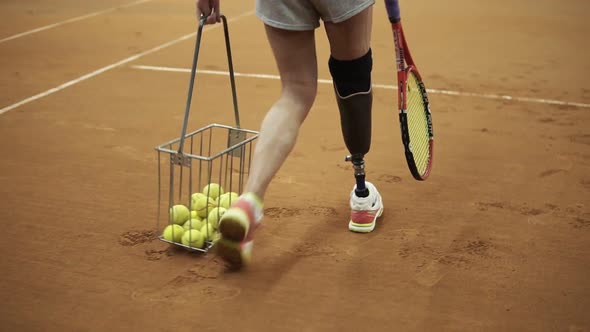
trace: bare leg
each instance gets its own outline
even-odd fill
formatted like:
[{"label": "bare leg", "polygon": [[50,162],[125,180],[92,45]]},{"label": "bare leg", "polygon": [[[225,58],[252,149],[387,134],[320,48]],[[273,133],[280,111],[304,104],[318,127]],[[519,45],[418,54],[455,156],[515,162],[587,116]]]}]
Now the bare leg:
[{"label": "bare leg", "polygon": [[299,130],[314,102],[317,89],[317,66],[314,31],[288,31],[266,26],[266,33],[272,49],[281,78],[282,88],[281,95],[268,112],[262,123],[257,144],[255,150],[248,180],[246,185],[245,192],[252,192],[262,199],[271,181],[282,165],[295,145]]},{"label": "bare leg", "polygon": [[330,44],[331,55],[338,60],[351,60],[356,59],[366,54],[370,48],[372,27],[372,15],[373,11],[372,6],[343,22],[337,23],[325,22],[325,28]]}]

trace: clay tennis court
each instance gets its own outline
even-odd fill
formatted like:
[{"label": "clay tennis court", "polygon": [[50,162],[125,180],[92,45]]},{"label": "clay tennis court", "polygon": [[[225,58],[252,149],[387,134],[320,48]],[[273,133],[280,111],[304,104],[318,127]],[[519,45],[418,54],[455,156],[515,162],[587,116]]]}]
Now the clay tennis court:
[{"label": "clay tennis court", "polygon": [[[501,1],[401,1],[402,15],[409,44],[429,89],[435,130],[435,160],[432,176],[425,182],[413,181],[404,159],[397,119],[392,32],[381,0],[375,6],[373,36],[374,68],[374,137],[367,163],[368,179],[377,185],[384,197],[385,213],[375,232],[365,235],[348,232],[348,196],[354,179],[340,131],[339,118],[331,84],[320,84],[316,103],[302,129],[297,145],[270,188],[265,205],[266,219],[256,238],[254,261],[246,271],[230,274],[215,256],[190,253],[156,239],[157,161],[154,147],[180,135],[196,29],[193,1],[177,0],[30,1],[10,0],[0,2],[0,218],[2,225],[0,291],[1,331],[590,331],[590,91],[589,2],[581,0]],[[236,72],[257,75],[277,75],[261,22],[253,15],[254,1],[223,1],[222,8],[229,21]],[[213,122],[234,125],[228,78],[222,75],[198,74],[189,129],[197,129]],[[243,128],[257,130],[265,113],[280,91],[280,81],[248,75],[236,78]],[[198,69],[224,72],[228,70],[220,25],[206,28]],[[329,79],[327,42],[322,29],[317,30],[319,78]]]}]

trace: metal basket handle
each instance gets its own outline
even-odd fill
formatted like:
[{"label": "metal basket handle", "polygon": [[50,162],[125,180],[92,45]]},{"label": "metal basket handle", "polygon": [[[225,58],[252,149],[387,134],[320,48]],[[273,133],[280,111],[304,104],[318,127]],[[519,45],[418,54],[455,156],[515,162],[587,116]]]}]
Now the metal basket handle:
[{"label": "metal basket handle", "polygon": [[[178,154],[182,155],[184,147],[185,137],[187,129],[193,91],[197,65],[202,35],[203,28],[205,25],[206,17],[200,17],[195,47],[190,79],[186,106],[179,146]],[[230,42],[228,24],[225,15],[221,15],[224,31],[226,48],[228,63],[232,95],[235,120],[237,129],[240,129],[240,123],[236,89]]]}]

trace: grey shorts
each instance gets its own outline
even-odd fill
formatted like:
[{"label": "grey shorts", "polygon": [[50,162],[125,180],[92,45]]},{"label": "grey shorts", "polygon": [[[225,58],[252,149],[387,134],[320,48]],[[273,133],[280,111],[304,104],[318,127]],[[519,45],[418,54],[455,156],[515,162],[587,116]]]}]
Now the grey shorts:
[{"label": "grey shorts", "polygon": [[256,0],[256,15],[266,24],[273,27],[288,30],[303,31],[317,29],[320,25],[320,19],[327,22],[339,23],[348,19],[361,12],[375,3],[375,0]]}]

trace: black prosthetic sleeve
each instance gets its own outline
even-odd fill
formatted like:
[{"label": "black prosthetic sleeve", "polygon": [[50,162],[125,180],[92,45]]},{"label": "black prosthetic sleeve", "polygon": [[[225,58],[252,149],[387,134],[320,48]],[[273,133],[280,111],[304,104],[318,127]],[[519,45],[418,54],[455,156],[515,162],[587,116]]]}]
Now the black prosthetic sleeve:
[{"label": "black prosthetic sleeve", "polygon": [[368,195],[365,185],[364,161],[362,157],[370,151],[372,119],[372,92],[371,87],[372,53],[370,49],[365,55],[357,59],[344,61],[330,57],[329,64],[330,71],[333,78],[337,102],[340,114],[342,134],[346,145],[351,155],[348,159],[353,163],[357,185],[357,196],[362,197]]}]

